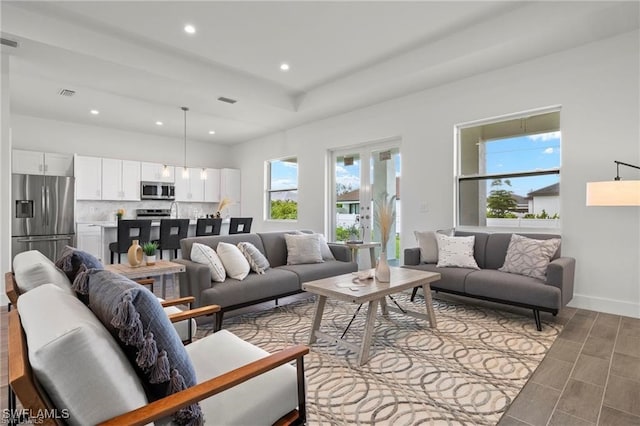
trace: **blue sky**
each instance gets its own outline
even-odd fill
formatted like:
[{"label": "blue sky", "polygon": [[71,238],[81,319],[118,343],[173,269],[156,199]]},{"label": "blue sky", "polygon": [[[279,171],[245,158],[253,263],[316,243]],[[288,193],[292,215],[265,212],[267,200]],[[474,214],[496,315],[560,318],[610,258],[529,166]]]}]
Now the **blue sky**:
[{"label": "blue sky", "polygon": [[274,190],[297,188],[298,165],[297,163],[281,161],[273,161],[271,164],[271,189]]}]

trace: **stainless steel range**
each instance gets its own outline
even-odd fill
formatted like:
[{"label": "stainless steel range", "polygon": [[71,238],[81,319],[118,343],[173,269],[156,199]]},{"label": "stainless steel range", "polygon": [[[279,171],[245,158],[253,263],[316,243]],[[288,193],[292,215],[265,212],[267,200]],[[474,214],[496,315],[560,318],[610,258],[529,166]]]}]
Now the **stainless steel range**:
[{"label": "stainless steel range", "polygon": [[171,217],[171,213],[170,209],[136,209],[136,219],[149,219],[154,220],[167,219]]}]

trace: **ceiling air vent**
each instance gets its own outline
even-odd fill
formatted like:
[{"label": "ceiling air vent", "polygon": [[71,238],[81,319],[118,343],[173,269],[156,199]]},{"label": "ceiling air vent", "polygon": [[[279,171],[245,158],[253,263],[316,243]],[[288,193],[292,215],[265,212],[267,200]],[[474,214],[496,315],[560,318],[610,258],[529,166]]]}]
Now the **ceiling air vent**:
[{"label": "ceiling air vent", "polygon": [[4,38],[0,38],[0,44],[6,46],[14,48],[16,48],[18,47],[18,43],[16,41]]},{"label": "ceiling air vent", "polygon": [[219,101],[231,104],[233,104],[237,102],[237,100],[225,97],[219,97],[218,99]]},{"label": "ceiling air vent", "polygon": [[62,96],[70,97],[74,96],[76,92],[74,90],[68,89],[62,89],[57,93]]}]

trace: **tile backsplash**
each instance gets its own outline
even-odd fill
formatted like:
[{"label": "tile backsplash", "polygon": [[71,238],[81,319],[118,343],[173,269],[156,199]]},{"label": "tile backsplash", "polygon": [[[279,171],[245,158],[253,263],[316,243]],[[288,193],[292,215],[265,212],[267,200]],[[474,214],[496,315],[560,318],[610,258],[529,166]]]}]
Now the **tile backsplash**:
[{"label": "tile backsplash", "polygon": [[[169,209],[172,202],[159,200],[160,201],[147,200],[143,201],[76,201],[75,217],[77,222],[104,221],[116,221],[116,211],[121,208],[125,210],[124,219],[136,219],[136,209]],[[178,217],[193,219],[215,213],[218,203],[200,203],[178,202]]]}]

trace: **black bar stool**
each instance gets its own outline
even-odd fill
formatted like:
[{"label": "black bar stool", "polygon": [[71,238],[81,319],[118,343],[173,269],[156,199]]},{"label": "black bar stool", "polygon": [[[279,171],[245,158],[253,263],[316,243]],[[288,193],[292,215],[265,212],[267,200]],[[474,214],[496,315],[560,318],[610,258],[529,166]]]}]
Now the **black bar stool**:
[{"label": "black bar stool", "polygon": [[120,255],[128,252],[133,240],[139,240],[140,245],[150,241],[151,225],[151,220],[145,219],[138,219],[134,220],[118,220],[117,238],[118,240],[109,244],[111,264],[114,264],[114,254],[118,253],[118,263],[121,263]]},{"label": "black bar stool", "polygon": [[229,234],[250,233],[252,222],[252,217],[248,217],[240,218],[242,217],[234,218],[233,217],[230,219]]},{"label": "black bar stool", "polygon": [[201,236],[220,235],[222,222],[222,218],[201,218],[197,220],[196,227],[196,236]]},{"label": "black bar stool", "polygon": [[158,249],[160,253],[160,259],[163,259],[163,250],[173,250],[174,254],[174,258],[178,258],[178,249],[180,249],[180,240],[187,237],[189,224],[189,219],[161,219],[160,224],[160,235],[158,243]]}]

